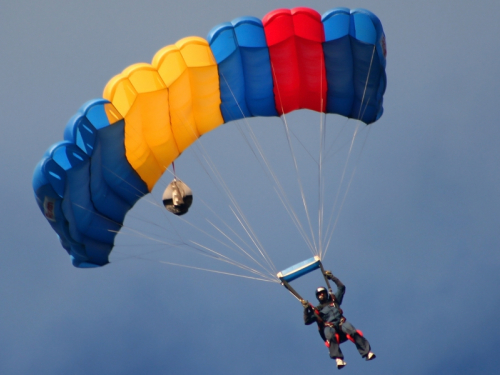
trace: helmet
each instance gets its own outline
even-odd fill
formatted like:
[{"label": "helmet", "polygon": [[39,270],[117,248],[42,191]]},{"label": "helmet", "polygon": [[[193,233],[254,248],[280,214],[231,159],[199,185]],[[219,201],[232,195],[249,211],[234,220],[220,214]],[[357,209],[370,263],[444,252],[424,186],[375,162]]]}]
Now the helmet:
[{"label": "helmet", "polygon": [[319,301],[318,295],[319,297],[319,294],[324,292],[326,295],[326,299],[330,298],[329,297],[329,294],[327,289],[324,287],[318,287],[316,290],[316,299],[317,297]]}]

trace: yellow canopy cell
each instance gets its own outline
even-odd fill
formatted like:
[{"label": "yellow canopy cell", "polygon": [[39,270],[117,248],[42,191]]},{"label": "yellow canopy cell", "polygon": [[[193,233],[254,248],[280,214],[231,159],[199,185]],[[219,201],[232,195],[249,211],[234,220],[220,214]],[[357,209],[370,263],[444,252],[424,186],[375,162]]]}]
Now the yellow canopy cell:
[{"label": "yellow canopy cell", "polygon": [[176,44],[183,57],[189,72],[189,78],[191,89],[193,113],[199,134],[202,135],[212,130],[224,122],[220,109],[220,97],[219,80],[217,64],[209,45],[205,39],[198,37],[190,37],[179,40]]},{"label": "yellow canopy cell", "polygon": [[180,152],[182,152],[194,142],[200,135],[198,131],[193,113],[191,88],[188,69],[182,55],[176,46],[168,46],[158,51],[153,60],[153,65],[157,69],[160,76],[167,87],[169,92],[169,104],[171,125],[173,134]]},{"label": "yellow canopy cell", "polygon": [[136,64],[127,68],[119,75],[110,80],[104,90],[103,96],[111,102],[125,119],[125,144],[126,158],[151,191],[156,182],[175,158],[180,154],[171,130],[168,99],[168,91],[163,81],[154,67],[147,64]]}]

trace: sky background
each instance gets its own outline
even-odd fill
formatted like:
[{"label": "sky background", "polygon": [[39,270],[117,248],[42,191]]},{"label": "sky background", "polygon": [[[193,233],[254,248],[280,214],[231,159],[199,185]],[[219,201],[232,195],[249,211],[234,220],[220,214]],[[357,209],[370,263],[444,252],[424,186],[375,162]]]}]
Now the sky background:
[{"label": "sky background", "polygon": [[[148,255],[148,246],[119,235],[110,266],[86,271],[74,267],[35,203],[31,182],[33,169],[49,145],[61,140],[66,122],[87,100],[100,97],[107,81],[133,63],[150,61],[157,50],[189,35],[206,36],[213,26],[247,14],[261,18],[272,9],[309,6],[321,14],[336,6],[368,8],[381,19],[387,39],[387,88],[382,119],[362,132],[366,140],[324,264],[348,286],[343,306],[347,318],[368,337],[378,358],[368,363],[360,358],[351,342],[342,345],[347,363],[344,374],[492,374],[499,371],[500,311],[499,153],[500,129],[495,125],[499,115],[500,2],[483,0],[473,6],[464,1],[269,1],[56,1],[37,2],[22,0],[3,3],[0,18],[0,149],[2,174],[0,232],[3,259],[0,263],[0,374],[222,374],[319,373],[336,371],[314,327],[303,326],[301,305],[280,285],[166,265],[160,261],[184,260],[184,255],[166,248]],[[270,185],[261,189],[260,177],[247,172],[242,156],[226,157],[236,149],[228,126],[202,138],[221,169],[234,177],[230,167],[237,168],[234,189],[246,204],[260,237],[279,270],[311,256],[286,216],[280,216]],[[209,188],[187,153],[179,162],[179,174],[193,189],[196,203],[188,215],[196,216],[199,199]],[[150,212],[144,200],[137,208],[137,224],[131,216],[127,225],[146,231],[145,221],[175,220],[153,206]],[[318,273],[309,275],[298,284],[305,297],[313,301],[313,289],[322,283]],[[263,131],[267,122],[255,119],[255,127],[281,170],[280,155]],[[299,125],[308,121],[299,114],[289,117]],[[150,199],[160,201],[161,191],[154,192]],[[214,197],[214,207],[228,206]],[[192,266],[201,261],[193,256]],[[268,121],[280,125],[279,118]]]}]

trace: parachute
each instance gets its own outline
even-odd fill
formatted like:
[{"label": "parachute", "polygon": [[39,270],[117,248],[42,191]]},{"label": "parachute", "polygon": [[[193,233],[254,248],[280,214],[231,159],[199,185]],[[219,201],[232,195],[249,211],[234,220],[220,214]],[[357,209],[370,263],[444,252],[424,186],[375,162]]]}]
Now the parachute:
[{"label": "parachute", "polygon": [[309,8],[273,10],[261,20],[253,17],[241,17],[213,28],[207,38],[187,37],[158,51],[150,64],[141,63],[130,66],[109,81],[104,90],[103,97],[86,103],[68,123],[64,133],[64,140],[50,147],[36,167],[33,176],[33,187],[37,204],[70,256],[74,266],[83,268],[103,266],[109,262],[109,256],[127,213],[139,199],[150,192],[171,163],[201,136],[228,122],[256,116],[280,116],[299,109],[336,114],[371,124],[379,119],[383,112],[383,96],[386,86],[386,49],[385,36],[379,19],[368,10],[336,8],[322,15]]}]

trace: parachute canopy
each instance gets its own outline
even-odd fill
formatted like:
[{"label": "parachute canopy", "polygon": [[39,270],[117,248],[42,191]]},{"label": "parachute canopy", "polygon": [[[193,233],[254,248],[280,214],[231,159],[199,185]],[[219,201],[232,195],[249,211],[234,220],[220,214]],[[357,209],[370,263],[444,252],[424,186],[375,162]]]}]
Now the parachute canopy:
[{"label": "parachute canopy", "polygon": [[139,198],[151,191],[168,166],[187,148],[202,135],[229,121],[256,116],[278,116],[301,108],[346,116],[369,124],[379,119],[383,112],[382,102],[386,84],[385,66],[386,58],[385,37],[380,20],[368,10],[336,8],[322,15],[309,8],[273,10],[261,20],[246,16],[217,26],[209,34],[207,40],[199,37],[189,37],[158,50],[151,64],[140,63],[130,66],[109,81],[104,90],[103,98],[87,102],[68,123],[64,135],[65,140],[50,147],[36,167],[33,178],[33,187],[38,205],[77,267],[89,267],[105,265],[126,214]]}]

